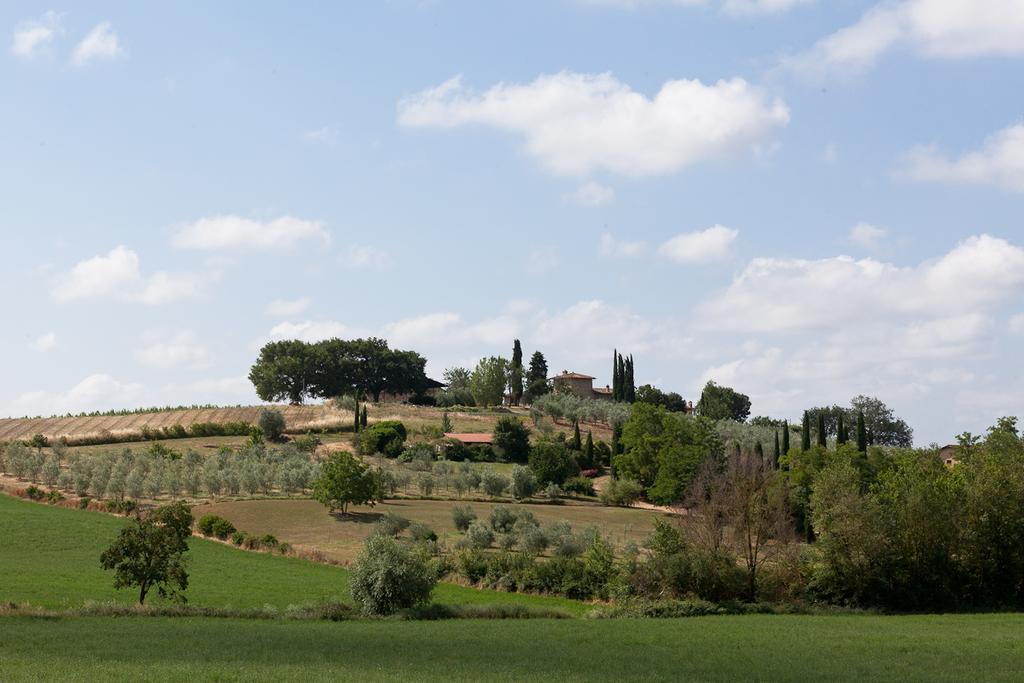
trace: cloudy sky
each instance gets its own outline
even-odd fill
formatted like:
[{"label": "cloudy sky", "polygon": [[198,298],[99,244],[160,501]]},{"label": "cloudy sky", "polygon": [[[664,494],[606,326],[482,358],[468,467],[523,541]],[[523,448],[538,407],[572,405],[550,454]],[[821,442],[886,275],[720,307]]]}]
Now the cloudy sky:
[{"label": "cloudy sky", "polygon": [[0,193],[5,331],[0,337],[0,416],[160,404],[255,401],[245,376],[260,344],[269,339],[378,335],[428,356],[430,374],[492,354],[509,355],[513,336],[546,353],[553,368],[586,371],[607,383],[613,346],[635,355],[638,379],[694,398],[710,377],[751,394],[755,413],[794,418],[807,406],[875,393],[912,423],[919,443],[948,442],[961,430],[981,431],[1001,414],[1024,414],[1024,7],[1022,0],[560,0],[502,2],[396,0],[329,5],[260,3],[2,4],[0,18],[7,42],[0,60]]}]

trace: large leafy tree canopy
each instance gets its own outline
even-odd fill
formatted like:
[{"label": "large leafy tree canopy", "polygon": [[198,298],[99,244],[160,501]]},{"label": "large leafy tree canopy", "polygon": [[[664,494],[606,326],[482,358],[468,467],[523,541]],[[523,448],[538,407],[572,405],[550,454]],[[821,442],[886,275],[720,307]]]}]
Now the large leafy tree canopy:
[{"label": "large leafy tree canopy", "polygon": [[502,403],[507,382],[509,363],[505,358],[491,356],[480,360],[470,376],[470,390],[477,405],[482,406],[494,406]]},{"label": "large leafy tree canopy", "polygon": [[525,380],[527,401],[531,402],[537,398],[548,393],[550,389],[548,382],[548,365],[543,353],[539,351],[535,351],[531,357]]},{"label": "large leafy tree canopy", "polygon": [[695,407],[695,412],[699,415],[713,420],[730,419],[740,422],[746,421],[750,414],[751,402],[749,396],[740,393],[731,388],[718,385],[713,381],[709,381],[703,391],[699,402]]},{"label": "large leafy tree canopy", "polygon": [[416,352],[390,349],[384,339],[371,338],[351,340],[332,339],[310,344],[298,340],[270,342],[264,346],[249,375],[260,398],[266,401],[286,400],[296,405],[308,397],[330,397],[353,393],[366,394],[378,401],[382,392],[403,393],[419,393],[426,387],[425,359]]},{"label": "large leafy tree canopy", "polygon": [[372,504],[380,498],[380,485],[378,476],[365,464],[349,453],[343,451],[332,454],[323,465],[320,475],[313,485],[313,498],[327,507],[332,512],[339,509],[345,515],[349,505]]},{"label": "large leafy tree canopy", "polygon": [[812,424],[817,424],[820,416],[824,421],[825,433],[829,436],[837,436],[840,416],[848,429],[852,426],[855,431],[859,415],[863,411],[864,425],[872,443],[876,445],[910,448],[913,444],[913,430],[905,421],[894,414],[893,410],[877,398],[860,395],[852,399],[848,408],[837,405],[816,407],[808,411]]},{"label": "large leafy tree canopy", "polygon": [[139,518],[123,528],[111,546],[101,554],[100,561],[102,568],[115,571],[114,588],[139,587],[139,603],[143,605],[150,590],[155,587],[161,597],[186,601],[182,592],[188,587],[188,576],[183,555],[187,552],[193,519],[189,508],[180,502],[154,510],[147,518]]}]

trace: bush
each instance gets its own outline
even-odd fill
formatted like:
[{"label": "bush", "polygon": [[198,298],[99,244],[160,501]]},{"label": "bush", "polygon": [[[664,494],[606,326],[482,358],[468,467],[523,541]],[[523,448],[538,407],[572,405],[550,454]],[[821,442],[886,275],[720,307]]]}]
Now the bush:
[{"label": "bush", "polygon": [[494,534],[488,526],[479,521],[473,521],[467,529],[464,540],[469,547],[475,549],[482,549],[490,547],[493,543],[494,539]]},{"label": "bush", "polygon": [[377,522],[377,530],[381,533],[392,537],[397,536],[410,526],[410,520],[406,518],[389,511],[384,514]]},{"label": "bush", "polygon": [[643,492],[643,487],[638,483],[632,480],[626,479],[612,479],[600,493],[600,499],[601,503],[607,506],[629,506],[639,500]]},{"label": "bush", "polygon": [[372,535],[366,542],[363,550],[352,567],[350,581],[352,598],[363,614],[369,616],[383,616],[392,614],[401,609],[409,608],[428,602],[437,580],[427,558],[420,552],[410,549],[395,539],[380,535]]},{"label": "bush", "polygon": [[570,454],[564,443],[557,441],[544,441],[534,446],[530,452],[529,459],[529,466],[541,484],[555,483],[560,485],[567,479],[579,473],[579,468],[575,460]]},{"label": "bush", "polygon": [[25,491],[25,495],[30,499],[34,501],[39,501],[43,500],[46,496],[45,492],[41,489],[33,485],[29,485]]},{"label": "bush", "polygon": [[307,453],[314,453],[321,444],[322,442],[319,437],[311,433],[307,432],[307,433],[295,439],[293,443],[299,451]]},{"label": "bush", "polygon": [[462,507],[456,506],[452,508],[452,515],[454,527],[459,531],[465,532],[469,527],[471,523],[477,519],[476,515],[470,507]]},{"label": "bush", "polygon": [[530,431],[519,419],[506,416],[498,420],[493,431],[493,444],[502,451],[507,461],[520,462],[526,461],[530,451],[529,435]]},{"label": "bush", "polygon": [[578,476],[567,479],[561,487],[567,493],[571,493],[580,495],[591,496],[595,496],[595,489],[592,480],[584,476]]},{"label": "bush", "polygon": [[259,540],[262,547],[266,548],[271,550],[278,547],[280,544],[278,540],[274,535],[270,534],[264,534]]},{"label": "bush", "polygon": [[539,527],[533,526],[525,529],[520,533],[519,545],[524,551],[533,555],[540,555],[549,547],[550,543],[547,533]]},{"label": "bush", "polygon": [[82,497],[78,502],[78,507],[84,510],[88,508],[92,500],[88,497]]},{"label": "bush", "polygon": [[237,531],[231,535],[231,541],[234,545],[239,546],[243,545],[247,535],[245,532]]},{"label": "bush", "polygon": [[65,499],[64,495],[58,490],[51,490],[47,495],[47,502],[52,505],[53,504],[57,504]]},{"label": "bush", "polygon": [[428,526],[422,523],[416,522],[409,527],[410,534],[413,540],[420,542],[433,541],[437,541],[437,534]]},{"label": "bush", "polygon": [[518,515],[516,511],[510,508],[498,505],[494,507],[490,514],[490,526],[495,532],[502,533],[508,533],[512,531],[515,524],[518,519]]},{"label": "bush", "polygon": [[382,453],[390,457],[398,457],[402,452],[407,435],[406,429],[400,421],[394,420],[388,420],[375,423],[362,431],[359,436],[359,452],[363,455],[371,455]]},{"label": "bush", "polygon": [[512,477],[512,492],[514,497],[518,500],[524,500],[533,496],[536,491],[538,484],[536,477],[530,468],[518,465],[513,468]]},{"label": "bush", "polygon": [[234,525],[229,521],[222,517],[216,515],[208,514],[200,518],[196,526],[203,535],[213,537],[224,540],[233,535],[236,531]]},{"label": "bush", "polygon": [[481,484],[484,492],[490,496],[500,496],[509,488],[509,480],[505,477],[494,472],[487,471],[481,478]]}]

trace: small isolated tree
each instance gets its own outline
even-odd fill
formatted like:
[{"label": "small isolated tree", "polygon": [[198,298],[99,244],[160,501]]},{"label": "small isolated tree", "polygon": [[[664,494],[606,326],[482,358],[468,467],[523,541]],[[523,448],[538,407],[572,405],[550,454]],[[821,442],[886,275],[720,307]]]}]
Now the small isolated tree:
[{"label": "small isolated tree", "polygon": [[493,433],[493,444],[502,450],[507,459],[514,462],[526,462],[530,450],[529,437],[530,431],[519,419],[512,417],[502,417],[497,421]]},{"label": "small isolated tree", "polygon": [[513,467],[512,478],[512,492],[514,497],[518,500],[524,500],[533,496],[537,489],[538,484],[537,479],[530,467],[518,466]]},{"label": "small isolated tree", "polygon": [[333,453],[323,465],[319,477],[313,482],[313,498],[327,507],[331,513],[338,509],[345,515],[350,504],[373,504],[380,498],[380,488],[377,475],[366,465],[347,452]]},{"label": "small isolated tree", "polygon": [[286,428],[286,422],[284,416],[279,410],[273,409],[265,409],[261,411],[258,421],[258,425],[265,438],[270,441],[280,441]]},{"label": "small isolated tree", "polygon": [[441,429],[442,433],[446,434],[450,433],[454,431],[452,422],[447,411],[444,411],[442,417],[441,425]]},{"label": "small isolated tree", "polygon": [[188,577],[184,555],[187,551],[193,519],[190,510],[184,503],[180,502],[159,508],[146,518],[137,518],[130,524],[122,529],[117,538],[100,556],[101,568],[115,572],[114,588],[139,587],[139,605],[144,604],[149,591],[155,587],[161,597],[185,602],[183,592],[188,586]]},{"label": "small isolated tree", "polygon": [[515,338],[512,359],[509,368],[509,387],[511,404],[519,406],[524,392],[524,378],[523,357],[521,345],[519,340]]},{"label": "small isolated tree", "polygon": [[452,510],[453,526],[459,531],[466,531],[472,522],[476,520],[477,516],[471,508],[467,506],[466,507],[454,506]]},{"label": "small isolated tree", "polygon": [[354,601],[365,616],[387,616],[397,611],[429,602],[437,577],[422,549],[410,546],[392,537],[375,533],[368,538],[351,571],[351,593]]}]

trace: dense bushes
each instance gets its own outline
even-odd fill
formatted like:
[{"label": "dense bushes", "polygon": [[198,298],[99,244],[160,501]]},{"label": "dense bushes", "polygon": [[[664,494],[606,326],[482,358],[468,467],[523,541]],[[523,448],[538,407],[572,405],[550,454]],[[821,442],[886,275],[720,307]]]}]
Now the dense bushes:
[{"label": "dense bushes", "polygon": [[580,470],[576,460],[571,456],[563,441],[547,440],[534,445],[530,452],[529,459],[529,466],[541,484],[554,483],[560,485],[570,477],[577,475]]},{"label": "dense bushes", "polygon": [[352,598],[363,614],[370,616],[385,616],[405,608],[409,608],[428,602],[437,579],[436,574],[424,552],[419,548],[409,546],[389,536],[374,534],[367,540],[363,550],[352,567],[350,579]]},{"label": "dense bushes", "polygon": [[270,441],[276,442],[281,440],[286,429],[286,425],[284,416],[279,410],[273,409],[263,409],[258,419],[258,426],[265,438]]},{"label": "dense bushes", "polygon": [[530,449],[529,437],[530,431],[519,419],[505,416],[499,419],[496,424],[493,431],[493,444],[503,453],[505,461],[518,462],[526,462]]},{"label": "dense bushes", "polygon": [[400,421],[394,420],[387,420],[375,423],[363,430],[359,435],[359,452],[363,455],[385,454],[389,457],[398,457],[402,452],[407,435],[406,429]]},{"label": "dense bushes", "polygon": [[197,527],[202,534],[208,536],[215,537],[222,540],[226,540],[236,532],[236,529],[232,523],[226,519],[217,515],[207,514],[200,518],[197,523]]}]

